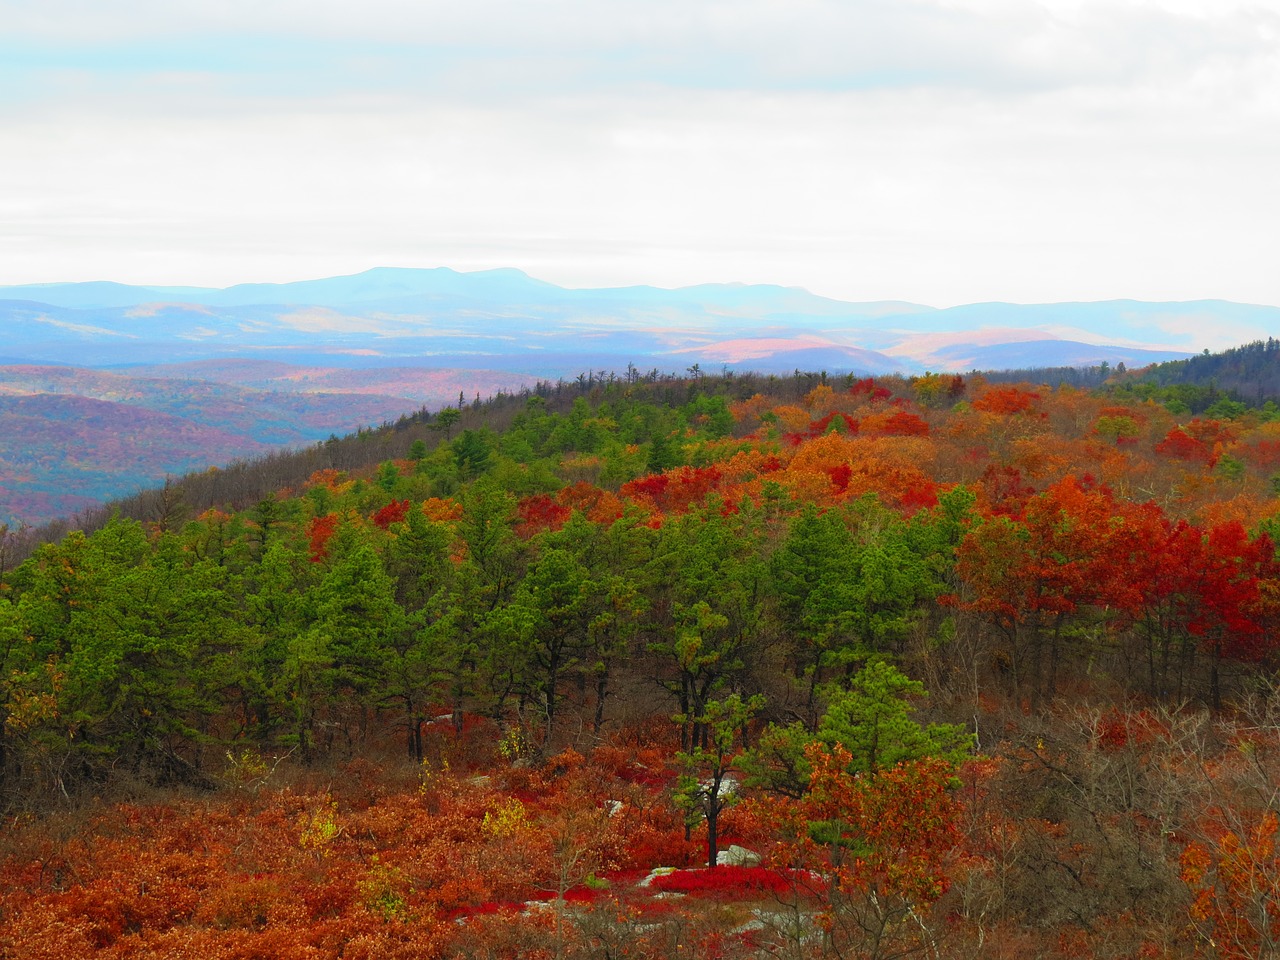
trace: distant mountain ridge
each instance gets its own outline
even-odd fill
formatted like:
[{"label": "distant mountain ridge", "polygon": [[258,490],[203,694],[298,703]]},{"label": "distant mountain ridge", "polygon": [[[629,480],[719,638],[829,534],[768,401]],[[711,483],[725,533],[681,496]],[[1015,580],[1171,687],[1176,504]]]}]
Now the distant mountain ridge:
[{"label": "distant mountain ridge", "polygon": [[431,366],[500,370],[540,377],[572,376],[581,369],[621,369],[628,363],[677,371],[696,363],[780,373],[815,364],[832,372],[875,374],[998,367],[1003,365],[1046,366],[1126,362],[1130,367],[1191,356],[1214,330],[1225,347],[1263,337],[1280,325],[1280,308],[1213,301],[1150,303],[1130,300],[1028,305],[989,303],[937,308],[904,301],[844,302],[796,288],[764,284],[704,284],[674,289],[640,286],[592,289],[566,289],[510,268],[464,273],[445,268],[380,268],[353,275],[283,283],[240,284],[223,289],[179,286],[133,286],[106,281],[0,287],[0,319],[7,333],[6,357],[12,361],[103,366],[184,362],[238,356],[326,366]]}]

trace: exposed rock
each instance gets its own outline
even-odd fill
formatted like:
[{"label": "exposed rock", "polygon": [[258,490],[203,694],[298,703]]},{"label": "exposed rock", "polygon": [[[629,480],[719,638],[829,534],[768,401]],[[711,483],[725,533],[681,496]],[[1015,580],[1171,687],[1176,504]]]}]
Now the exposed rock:
[{"label": "exposed rock", "polygon": [[762,859],[760,854],[738,845],[731,845],[726,849],[717,852],[717,865],[752,867],[759,865]]}]

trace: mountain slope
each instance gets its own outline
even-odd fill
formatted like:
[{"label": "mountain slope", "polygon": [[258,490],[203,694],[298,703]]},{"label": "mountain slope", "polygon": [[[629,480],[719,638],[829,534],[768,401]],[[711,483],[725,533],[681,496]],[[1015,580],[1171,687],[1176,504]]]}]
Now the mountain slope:
[{"label": "mountain slope", "polygon": [[435,408],[456,400],[459,392],[517,390],[528,382],[518,377],[453,371],[387,370],[379,381],[360,380],[356,371],[239,362],[226,365],[228,375],[238,372],[239,380],[196,375],[217,371],[196,365],[164,377],[164,368],[150,368],[133,373],[32,365],[0,367],[0,523],[38,523],[75,512],[163,480],[168,475],[200,470],[284,447],[303,446],[363,427],[395,420],[427,403]]}]

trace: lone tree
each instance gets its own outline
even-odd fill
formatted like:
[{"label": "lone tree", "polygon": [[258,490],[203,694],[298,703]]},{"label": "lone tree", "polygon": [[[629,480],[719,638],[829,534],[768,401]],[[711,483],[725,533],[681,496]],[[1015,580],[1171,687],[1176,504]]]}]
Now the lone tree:
[{"label": "lone tree", "polygon": [[739,752],[736,748],[748,723],[764,707],[765,696],[757,694],[745,700],[736,693],[722,700],[708,702],[704,711],[695,721],[707,730],[707,746],[695,746],[691,752],[677,753],[677,760],[689,771],[679,779],[675,798],[676,803],[687,811],[700,813],[707,821],[707,864],[710,869],[718,865],[718,830],[720,813],[738,800],[736,786],[728,775],[735,770]]}]

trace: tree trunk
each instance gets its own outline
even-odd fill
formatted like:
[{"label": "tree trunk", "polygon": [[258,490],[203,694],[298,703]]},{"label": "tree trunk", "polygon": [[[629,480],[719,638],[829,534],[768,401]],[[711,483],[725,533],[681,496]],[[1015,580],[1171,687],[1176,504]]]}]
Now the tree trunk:
[{"label": "tree trunk", "polygon": [[607,697],[609,677],[607,670],[597,675],[596,688],[596,706],[593,725],[593,732],[598,734],[602,726],[605,701]]}]

